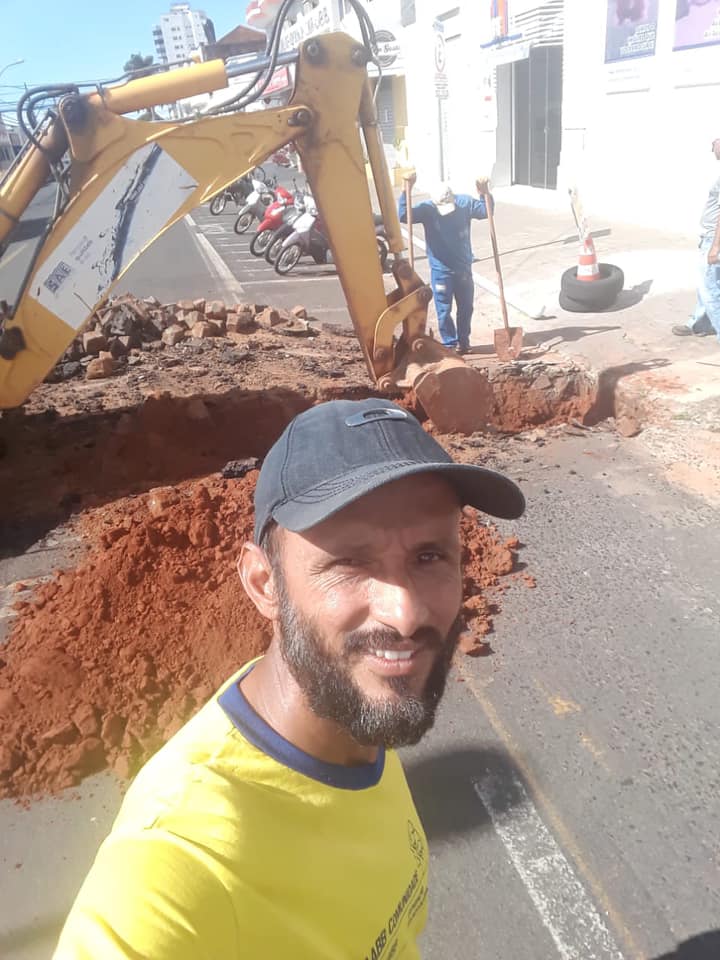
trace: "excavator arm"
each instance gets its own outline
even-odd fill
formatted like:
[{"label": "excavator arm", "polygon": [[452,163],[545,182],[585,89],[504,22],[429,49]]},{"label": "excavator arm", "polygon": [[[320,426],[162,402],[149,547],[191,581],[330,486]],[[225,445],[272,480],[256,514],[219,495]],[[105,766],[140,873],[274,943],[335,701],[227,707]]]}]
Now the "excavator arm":
[{"label": "excavator arm", "polygon": [[[431,292],[403,256],[404,247],[366,68],[369,50],[343,33],[310,38],[298,53],[295,91],[287,107],[206,117],[184,122],[140,121],[123,115],[229,85],[225,64],[220,59],[138,79],[83,95],[71,92],[59,100],[57,114],[34,132],[33,138],[0,185],[0,248],[50,173],[64,162],[67,198],[40,245],[22,293],[5,320],[0,338],[0,408],[18,406],[44,377],[132,263],[169,227],[290,141],[295,145],[326,230],[350,315],[370,373],[381,391],[412,387],[439,429],[471,432],[482,427],[488,400],[484,382],[475,371],[427,335],[426,321]],[[391,253],[396,287],[388,295],[378,257],[370,193],[362,147],[362,133]]]}]

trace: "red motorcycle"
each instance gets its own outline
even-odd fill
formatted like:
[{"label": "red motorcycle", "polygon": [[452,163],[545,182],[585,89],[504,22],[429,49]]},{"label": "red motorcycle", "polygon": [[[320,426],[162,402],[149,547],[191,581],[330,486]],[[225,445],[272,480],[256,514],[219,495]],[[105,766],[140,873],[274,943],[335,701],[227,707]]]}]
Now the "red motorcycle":
[{"label": "red motorcycle", "polygon": [[278,186],[275,191],[275,200],[266,208],[265,213],[250,244],[250,252],[257,257],[263,256],[272,239],[274,231],[282,225],[284,213],[294,204],[294,199],[291,193],[284,188]]}]

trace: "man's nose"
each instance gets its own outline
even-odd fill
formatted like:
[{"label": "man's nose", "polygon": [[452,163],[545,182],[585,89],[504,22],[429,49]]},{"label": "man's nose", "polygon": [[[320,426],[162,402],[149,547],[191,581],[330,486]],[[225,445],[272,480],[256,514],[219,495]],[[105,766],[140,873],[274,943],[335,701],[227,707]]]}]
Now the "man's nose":
[{"label": "man's nose", "polygon": [[378,580],[374,581],[371,590],[371,616],[377,622],[393,629],[402,637],[408,638],[414,635],[419,628],[429,626],[430,610],[421,592],[408,580],[403,579],[391,582]]}]

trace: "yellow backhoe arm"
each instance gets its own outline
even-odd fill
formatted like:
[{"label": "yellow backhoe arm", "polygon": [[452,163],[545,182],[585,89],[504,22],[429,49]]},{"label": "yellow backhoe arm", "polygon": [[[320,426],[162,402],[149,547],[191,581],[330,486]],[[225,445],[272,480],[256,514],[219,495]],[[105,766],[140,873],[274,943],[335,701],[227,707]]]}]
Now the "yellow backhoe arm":
[{"label": "yellow backhoe arm", "polygon": [[[324,224],[352,320],[370,372],[382,390],[412,385],[440,429],[474,430],[482,425],[486,398],[477,374],[426,335],[427,308],[432,293],[401,255],[404,247],[366,70],[367,49],[345,34],[331,34],[308,39],[300,50],[293,101],[285,108],[206,117],[186,122],[144,122],[121,115],[228,86],[223,61],[213,61],[135,80],[88,95],[70,94],[59,102],[59,118],[45,128],[39,145],[31,144],[0,186],[0,245],[50,173],[50,160],[70,159],[69,198],[41,247],[28,282],[0,337],[0,409],[19,405],[44,377],[135,259],[170,226],[287,143],[294,142]],[[396,255],[393,270],[398,287],[387,296],[379,260],[359,127],[363,133],[390,249]]]}]

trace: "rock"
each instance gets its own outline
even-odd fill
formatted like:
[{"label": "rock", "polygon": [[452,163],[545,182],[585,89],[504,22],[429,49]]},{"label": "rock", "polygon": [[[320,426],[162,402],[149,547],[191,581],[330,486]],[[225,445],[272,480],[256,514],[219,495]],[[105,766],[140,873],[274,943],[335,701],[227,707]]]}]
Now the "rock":
[{"label": "rock", "polygon": [[301,305],[297,305],[292,308],[290,312],[292,316],[298,319],[304,320],[308,319],[307,311],[305,307]]},{"label": "rock", "polygon": [[110,714],[105,719],[102,725],[100,736],[105,744],[109,747],[118,747],[122,741],[125,729],[125,720],[120,716],[116,714]]},{"label": "rock", "polygon": [[193,309],[203,314],[206,310],[206,298],[198,298],[193,301]]},{"label": "rock", "polygon": [[181,300],[177,302],[176,306],[179,311],[183,311],[188,312],[193,311],[195,308],[193,300]]},{"label": "rock", "polygon": [[82,372],[83,368],[82,364],[78,361],[70,361],[61,364],[56,369],[60,380],[65,381],[77,376]]},{"label": "rock", "polygon": [[261,326],[267,329],[270,329],[282,322],[279,312],[277,310],[268,307],[260,312],[256,317],[256,322]]},{"label": "rock", "polygon": [[220,320],[225,319],[227,312],[226,306],[223,301],[217,300],[208,302],[205,306],[205,318],[212,320]]},{"label": "rock", "polygon": [[129,366],[134,366],[142,363],[142,359],[140,355],[130,355],[127,361]]},{"label": "rock", "polygon": [[143,324],[143,331],[146,336],[152,339],[159,339],[164,331],[174,320],[174,315],[172,315],[172,321],[161,309],[152,313]]},{"label": "rock", "polygon": [[83,355],[83,346],[80,339],[76,338],[71,343],[61,358],[62,362],[79,361]]},{"label": "rock", "polygon": [[251,457],[238,460],[234,460],[226,463],[221,472],[222,477],[228,479],[242,478],[250,471],[258,469],[260,465],[260,459],[256,457]]},{"label": "rock", "polygon": [[466,655],[476,657],[485,656],[491,653],[491,647],[489,642],[467,631],[461,634],[458,644],[458,650]]},{"label": "rock", "polygon": [[70,748],[65,759],[65,767],[71,771],[81,775],[85,775],[99,770],[103,767],[105,759],[105,753],[102,741],[96,737],[89,737]]},{"label": "rock", "polygon": [[181,309],[176,315],[176,322],[181,325],[184,325],[187,329],[191,329],[196,323],[204,321],[204,314],[195,310],[186,311]]},{"label": "rock", "polygon": [[100,731],[100,723],[96,712],[93,706],[87,703],[82,703],[72,715],[72,722],[83,737],[95,737]]},{"label": "rock", "polygon": [[122,304],[114,306],[106,313],[103,321],[102,330],[106,337],[119,336],[126,336],[132,333],[139,320],[137,313],[128,304]]},{"label": "rock", "polygon": [[627,415],[624,415],[616,419],[616,428],[619,434],[627,439],[638,435],[641,431],[641,426],[635,418]]},{"label": "rock", "polygon": [[311,327],[308,321],[294,318],[277,328],[276,332],[280,333],[284,335],[299,337],[311,337],[318,336],[318,331]]},{"label": "rock", "polygon": [[255,319],[254,314],[250,311],[244,311],[240,312],[227,314],[226,325],[227,332],[233,332],[237,333],[249,330],[255,328]]},{"label": "rock", "polygon": [[116,759],[113,765],[113,770],[118,777],[123,780],[128,780],[132,776],[133,768],[131,761],[126,755],[119,755]]},{"label": "rock", "polygon": [[[173,346],[185,339],[187,335],[187,329],[185,326],[178,324],[174,324],[165,329],[162,334],[161,341],[169,346]],[[154,343],[147,346],[153,347]]]},{"label": "rock", "polygon": [[267,304],[260,304],[257,303],[249,305],[251,309],[254,314],[259,314],[263,312],[267,308]]},{"label": "rock", "polygon": [[222,351],[219,356],[220,361],[233,365],[246,361],[251,355],[250,351],[246,348],[230,348]]},{"label": "rock", "polygon": [[92,355],[98,355],[101,350],[106,351],[108,346],[106,338],[102,333],[95,331],[86,331],[82,337],[82,342],[84,353]]},{"label": "rock", "polygon": [[206,321],[202,321],[194,324],[190,330],[192,337],[199,339],[205,339],[218,335],[218,329],[216,325]]},{"label": "rock", "polygon": [[[164,340],[147,342],[142,344],[140,349],[144,352],[159,352],[165,349],[166,344]],[[180,329],[183,334],[186,332],[181,326]]]},{"label": "rock", "polygon": [[151,308],[157,308],[161,306],[160,301],[156,297],[152,296],[147,297],[143,298],[142,302]]},{"label": "rock", "polygon": [[129,343],[131,338],[128,336],[123,337],[113,337],[109,343],[109,351],[113,359],[119,359],[126,356],[129,352]]},{"label": "rock", "polygon": [[93,380],[107,378],[113,375],[114,369],[114,364],[111,357],[98,358],[93,359],[87,366],[86,375],[86,380]]},{"label": "rock", "polygon": [[78,739],[78,730],[74,724],[68,720],[52,727],[41,735],[41,739],[44,745],[49,746],[56,744],[68,745],[74,742]]}]

